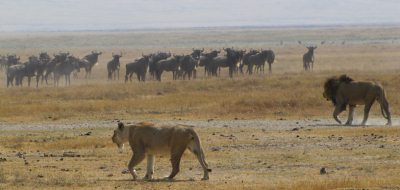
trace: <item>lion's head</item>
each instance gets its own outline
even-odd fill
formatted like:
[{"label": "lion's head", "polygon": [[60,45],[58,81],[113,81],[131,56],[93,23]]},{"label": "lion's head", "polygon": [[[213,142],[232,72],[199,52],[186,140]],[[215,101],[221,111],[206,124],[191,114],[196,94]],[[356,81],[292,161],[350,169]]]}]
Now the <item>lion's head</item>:
[{"label": "lion's head", "polygon": [[118,128],[114,130],[114,133],[112,139],[113,143],[115,143],[118,147],[121,153],[124,146],[124,142],[126,142],[128,140],[129,128],[124,126],[125,125],[121,122],[118,123]]},{"label": "lion's head", "polygon": [[335,75],[335,77],[328,78],[325,82],[324,84],[324,88],[323,97],[327,99],[329,101],[330,99],[335,106],[336,104],[336,97],[337,91],[341,83],[349,83],[353,81],[353,79],[346,75],[341,75],[338,79]]}]

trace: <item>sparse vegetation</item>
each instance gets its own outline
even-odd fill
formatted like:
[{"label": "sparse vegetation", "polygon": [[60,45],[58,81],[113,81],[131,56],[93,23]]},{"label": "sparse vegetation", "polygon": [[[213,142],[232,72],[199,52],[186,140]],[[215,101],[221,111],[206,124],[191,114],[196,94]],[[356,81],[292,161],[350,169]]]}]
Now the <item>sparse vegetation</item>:
[{"label": "sparse vegetation", "polygon": [[[386,89],[391,111],[395,121],[400,113],[400,78],[399,74],[400,45],[389,40],[399,32],[398,28],[367,29],[353,28],[334,29],[286,30],[237,30],[218,33],[197,32],[169,33],[66,33],[34,34],[29,37],[22,34],[9,34],[0,36],[0,54],[17,53],[23,59],[39,51],[35,45],[39,42],[44,49],[53,52],[68,50],[77,56],[81,56],[93,50],[101,50],[100,64],[92,69],[92,80],[83,80],[84,73],[71,81],[72,86],[55,88],[51,85],[38,88],[5,88],[4,74],[0,74],[0,126],[12,126],[0,129],[0,156],[7,159],[0,162],[0,189],[52,189],[56,188],[109,189],[270,189],[326,189],[349,188],[400,188],[398,147],[399,127],[350,127],[332,126],[332,104],[322,98],[322,87],[324,80],[328,77],[345,73],[357,80],[371,80],[380,81]],[[115,146],[111,142],[112,131],[108,126],[114,126],[117,119],[127,121],[156,120],[177,123],[187,120],[203,124],[196,128],[202,140],[207,160],[213,170],[207,182],[200,181],[201,169],[194,157],[189,154],[184,156],[181,171],[176,181],[132,182],[130,175],[122,174],[131,155],[127,148],[123,154],[118,154]],[[124,65],[141,54],[160,50],[186,54],[195,46],[203,46],[207,49],[231,46],[243,48],[272,48],[276,54],[272,75],[235,76],[230,80],[225,70],[221,78],[204,78],[202,67],[197,73],[198,79],[190,81],[171,81],[172,76],[165,74],[162,83],[154,81],[123,83]],[[297,40],[318,43],[323,40],[327,40],[326,44],[318,47],[315,53],[314,72],[303,72],[302,56],[306,49],[297,44]],[[110,60],[112,52],[123,52],[120,81],[107,81],[106,63]],[[169,158],[157,158],[155,177],[159,179],[170,172]],[[144,161],[138,168],[139,175],[144,176],[146,166]],[[376,103],[371,111],[372,116],[381,114]],[[327,42],[340,40],[346,40],[345,45]],[[68,36],[74,36],[65,46],[61,46]],[[326,175],[319,174],[322,167],[326,167]],[[17,153],[25,154],[25,158],[17,157]],[[194,40],[181,43],[190,37]],[[157,36],[162,40],[155,44]],[[280,39],[284,41],[283,46],[279,45]],[[57,127],[68,124],[67,128]]]}]

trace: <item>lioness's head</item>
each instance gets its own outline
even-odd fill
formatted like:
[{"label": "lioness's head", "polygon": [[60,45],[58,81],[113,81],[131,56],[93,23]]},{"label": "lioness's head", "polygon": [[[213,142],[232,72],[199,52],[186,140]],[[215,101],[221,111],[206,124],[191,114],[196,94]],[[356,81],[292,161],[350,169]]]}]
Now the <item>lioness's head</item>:
[{"label": "lioness's head", "polygon": [[112,139],[113,143],[115,143],[118,147],[121,153],[124,146],[124,142],[128,141],[128,127],[125,127],[123,123],[119,121],[117,129],[114,130],[114,133]]}]

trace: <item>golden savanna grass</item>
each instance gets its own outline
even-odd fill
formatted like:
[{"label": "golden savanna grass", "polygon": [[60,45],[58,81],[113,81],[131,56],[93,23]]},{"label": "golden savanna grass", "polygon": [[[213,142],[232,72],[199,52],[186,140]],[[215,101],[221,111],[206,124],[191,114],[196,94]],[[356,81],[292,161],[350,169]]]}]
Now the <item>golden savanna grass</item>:
[{"label": "golden savanna grass", "polygon": [[[204,30],[77,33],[31,33],[3,34],[0,38],[0,54],[17,53],[23,61],[30,55],[43,51],[54,52],[67,51],[81,57],[93,50],[103,50],[99,63],[93,70],[91,80],[85,80],[83,70],[69,87],[64,87],[62,79],[58,88],[53,88],[53,84],[27,88],[25,80],[22,88],[6,88],[4,74],[0,74],[0,126],[13,126],[0,129],[0,157],[8,161],[0,161],[0,189],[68,189],[72,188],[95,189],[189,189],[331,189],[354,188],[400,188],[399,168],[399,128],[395,127],[347,127],[335,126],[332,117],[333,105],[322,97],[323,83],[327,77],[346,73],[357,80],[371,80],[381,82],[386,89],[392,115],[396,120],[400,111],[400,88],[399,63],[400,59],[399,28],[362,28],[351,28],[271,29],[244,29]],[[114,120],[134,121],[157,120],[179,123],[179,119],[197,122],[215,119],[203,127],[196,127],[202,140],[207,160],[213,170],[208,181],[200,181],[201,170],[194,156],[185,153],[180,171],[175,182],[158,181],[152,182],[133,182],[130,175],[122,174],[131,155],[128,147],[123,154],[118,154],[116,148],[111,142],[112,131],[108,126],[115,126]],[[239,75],[230,80],[225,69],[220,78],[208,78],[203,76],[203,69],[199,68],[197,80],[187,81],[172,81],[171,73],[164,73],[162,83],[154,81],[123,83],[125,64],[145,53],[160,51],[170,51],[174,53],[189,53],[192,47],[219,48],[232,46],[242,48],[274,49],[276,56],[272,74]],[[107,81],[106,64],[111,58],[112,52],[124,52],[119,81]],[[297,40],[310,44],[318,44],[325,40],[315,51],[316,65],[311,73],[302,71],[302,54],[307,50]],[[156,160],[156,178],[161,178],[170,172],[169,159],[164,157]],[[218,124],[226,121],[234,122],[261,120],[265,123],[237,126]],[[371,120],[385,124],[376,103],[371,111]],[[64,152],[78,153],[81,157],[63,157]],[[145,175],[145,162],[139,166],[139,175]],[[15,155],[19,152],[26,152],[26,162]],[[356,109],[356,115],[361,118],[362,110],[362,105]],[[329,174],[320,175],[319,171],[324,166]],[[58,126],[63,125],[77,126],[66,129]],[[51,125],[57,126],[49,130],[42,127]],[[82,135],[89,131],[93,133],[88,136]],[[277,119],[281,123],[273,126]]]}]

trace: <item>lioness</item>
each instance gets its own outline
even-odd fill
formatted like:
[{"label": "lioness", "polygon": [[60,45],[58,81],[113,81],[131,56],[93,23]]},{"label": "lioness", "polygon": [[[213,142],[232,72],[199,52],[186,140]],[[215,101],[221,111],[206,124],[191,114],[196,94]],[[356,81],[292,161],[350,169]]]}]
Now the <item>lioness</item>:
[{"label": "lioness", "polygon": [[128,168],[133,177],[133,181],[137,179],[137,175],[134,167],[140,163],[145,157],[147,154],[147,172],[144,178],[146,180],[150,180],[153,178],[154,170],[155,154],[161,154],[170,153],[170,159],[172,166],[172,171],[168,177],[168,179],[172,179],[179,171],[181,157],[186,149],[189,149],[192,153],[196,155],[204,171],[204,174],[202,180],[208,180],[209,178],[208,172],[211,172],[205,160],[205,157],[202,149],[200,140],[197,134],[191,127],[182,125],[170,127],[165,126],[161,127],[157,127],[153,124],[144,122],[132,125],[126,126],[121,122],[118,123],[118,128],[114,130],[114,134],[112,138],[113,143],[117,144],[118,148],[121,150],[123,146],[123,143],[128,141],[133,151],[133,155],[129,163]]},{"label": "lioness", "polygon": [[373,82],[355,81],[351,78],[346,75],[341,75],[339,78],[335,77],[330,78],[325,81],[324,88],[323,97],[328,100],[332,101],[335,107],[333,114],[334,119],[341,124],[341,122],[338,118],[338,116],[342,111],[346,110],[347,105],[349,105],[349,112],[348,119],[345,125],[351,125],[353,120],[354,110],[357,105],[365,105],[364,110],[364,117],[361,125],[365,125],[367,121],[369,112],[371,107],[376,100],[378,101],[381,107],[381,112],[384,118],[386,118],[388,121],[386,125],[391,125],[391,116],[389,110],[389,104],[386,98],[384,89],[381,85]]}]

